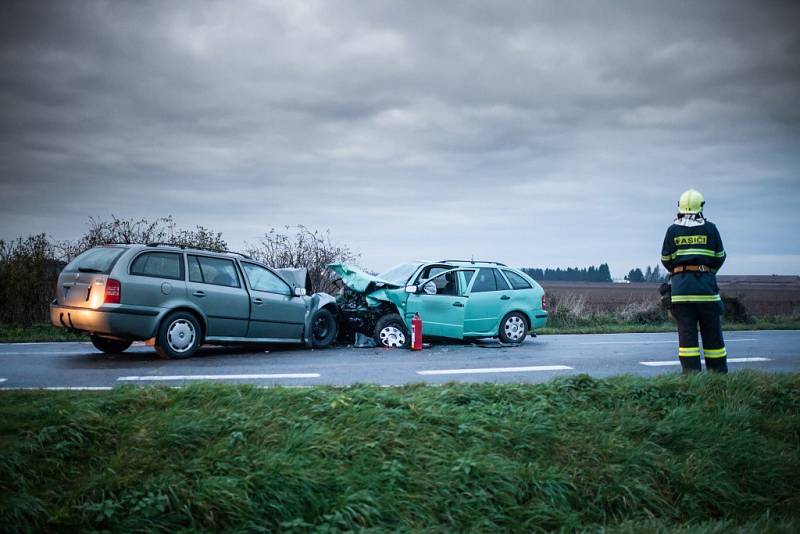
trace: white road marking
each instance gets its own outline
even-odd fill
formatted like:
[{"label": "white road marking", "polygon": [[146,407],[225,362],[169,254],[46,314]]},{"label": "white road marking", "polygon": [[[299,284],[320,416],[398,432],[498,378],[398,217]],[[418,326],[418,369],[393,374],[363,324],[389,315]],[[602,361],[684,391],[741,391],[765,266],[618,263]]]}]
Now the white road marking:
[{"label": "white road marking", "polygon": [[[103,355],[103,353],[91,348],[90,350],[72,351],[20,351],[10,352],[0,351],[0,356],[4,356],[11,355],[16,356],[39,355],[55,356],[78,355],[94,356]],[[127,354],[150,354],[150,350],[129,350],[124,353]]]},{"label": "white road marking", "polygon": [[0,378],[0,383],[5,382],[8,380],[5,378]]},{"label": "white road marking", "polygon": [[227,379],[238,380],[261,379],[285,379],[293,378],[297,379],[306,378],[320,378],[320,373],[287,373],[283,374],[240,374],[218,375],[183,375],[163,376],[159,375],[143,376],[126,376],[117,378],[117,381],[165,381],[188,380],[223,380]]},{"label": "white road marking", "polygon": [[415,372],[420,375],[438,375],[461,374],[474,374],[497,373],[531,372],[538,371],[546,371],[569,370],[574,368],[563,365],[550,365],[548,366],[507,367],[503,368],[484,368],[462,369],[428,370],[419,371]]},{"label": "white road marking", "polygon": [[[739,363],[756,362],[773,361],[769,358],[757,357],[744,357],[740,358],[727,358],[727,363]],[[651,361],[647,362],[643,361],[639,363],[647,366],[663,366],[680,365],[680,361],[676,360],[672,360],[668,361]]]},{"label": "white road marking", "polygon": [[6,356],[11,355],[15,356],[34,355],[78,355],[87,354],[87,351],[73,352],[60,351],[58,352],[49,351],[45,352],[41,351],[27,351],[23,352],[19,351],[15,352],[8,352],[0,351],[0,356]]},{"label": "white road marking", "polygon": [[[669,341],[613,341],[591,342],[580,342],[579,345],[597,345],[620,344],[677,344],[677,340],[671,340]],[[738,338],[736,339],[725,339],[726,343],[730,342],[751,341],[757,341],[757,338]]]},{"label": "white road marking", "polygon": [[14,346],[37,345],[66,345],[79,344],[90,345],[90,342],[13,342],[11,343],[2,343],[3,346]]}]

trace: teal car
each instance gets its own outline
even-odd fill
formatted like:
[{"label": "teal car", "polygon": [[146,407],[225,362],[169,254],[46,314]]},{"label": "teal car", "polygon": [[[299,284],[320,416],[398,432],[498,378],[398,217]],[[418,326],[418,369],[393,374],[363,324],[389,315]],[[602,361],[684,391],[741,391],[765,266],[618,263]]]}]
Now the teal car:
[{"label": "teal car", "polygon": [[418,313],[422,320],[424,336],[458,339],[495,337],[506,343],[521,343],[529,333],[535,336],[535,331],[545,325],[547,320],[546,302],[543,289],[537,282],[522,272],[497,262],[451,260],[434,262],[416,262],[404,263],[376,276],[368,274],[354,267],[343,264],[332,264],[328,267],[340,278],[344,287],[337,299],[342,323],[340,327],[345,335],[355,332],[372,336],[377,344],[386,347],[407,347],[410,342],[411,319]]}]

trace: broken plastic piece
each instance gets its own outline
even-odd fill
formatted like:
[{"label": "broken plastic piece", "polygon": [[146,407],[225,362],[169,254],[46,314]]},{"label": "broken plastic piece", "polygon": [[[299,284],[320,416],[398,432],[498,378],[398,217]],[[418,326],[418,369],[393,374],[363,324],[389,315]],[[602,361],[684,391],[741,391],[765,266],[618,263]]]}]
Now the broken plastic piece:
[{"label": "broken plastic piece", "polygon": [[371,337],[358,332],[355,333],[355,339],[354,348],[373,348],[377,346],[375,339]]}]

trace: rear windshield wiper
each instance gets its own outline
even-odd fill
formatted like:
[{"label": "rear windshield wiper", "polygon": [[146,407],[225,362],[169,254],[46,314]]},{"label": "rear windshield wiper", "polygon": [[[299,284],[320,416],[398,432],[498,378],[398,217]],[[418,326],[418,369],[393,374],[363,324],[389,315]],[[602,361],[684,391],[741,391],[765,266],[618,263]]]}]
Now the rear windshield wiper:
[{"label": "rear windshield wiper", "polygon": [[99,269],[87,267],[79,267],[78,270],[79,272],[90,273],[95,273],[104,274],[104,271]]}]

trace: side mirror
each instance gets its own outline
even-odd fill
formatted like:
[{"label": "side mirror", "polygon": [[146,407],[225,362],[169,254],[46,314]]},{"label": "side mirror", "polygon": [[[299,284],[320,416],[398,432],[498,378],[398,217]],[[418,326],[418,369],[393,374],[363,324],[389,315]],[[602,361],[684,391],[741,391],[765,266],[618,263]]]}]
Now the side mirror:
[{"label": "side mirror", "polygon": [[416,294],[418,289],[416,285],[410,285],[405,287],[405,292],[407,293]]},{"label": "side mirror", "polygon": [[294,295],[298,297],[305,296],[306,296],[307,293],[305,288],[295,288],[294,291]]}]

